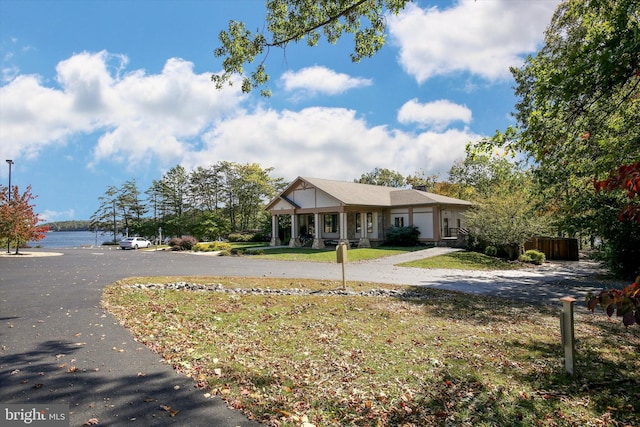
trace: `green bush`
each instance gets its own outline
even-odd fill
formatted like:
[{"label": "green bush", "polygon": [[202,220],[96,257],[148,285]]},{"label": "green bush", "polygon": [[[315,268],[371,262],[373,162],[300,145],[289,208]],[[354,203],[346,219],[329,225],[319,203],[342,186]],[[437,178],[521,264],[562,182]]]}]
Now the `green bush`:
[{"label": "green bush", "polygon": [[520,262],[531,263],[536,265],[540,265],[544,263],[546,259],[545,255],[541,252],[536,250],[527,250],[524,254],[520,255],[518,259]]},{"label": "green bush", "polygon": [[496,247],[489,245],[491,246],[487,246],[484,251],[485,255],[489,256],[494,257],[497,255],[498,251]]},{"label": "green bush", "polygon": [[250,242],[255,241],[255,233],[233,233],[229,234],[228,239],[231,242]]},{"label": "green bush", "polygon": [[409,226],[407,227],[392,227],[387,229],[386,236],[385,245],[390,246],[405,246],[405,247],[418,245],[419,241],[418,238],[420,234],[417,226]]},{"label": "green bush", "polygon": [[535,250],[528,250],[525,252],[525,256],[528,256],[531,260],[532,263],[536,265],[540,265],[544,263],[546,259],[545,254],[539,251]]},{"label": "green bush", "polygon": [[532,262],[532,258],[529,256],[525,254],[521,254],[518,258],[518,261],[521,262],[526,263],[530,263]]}]

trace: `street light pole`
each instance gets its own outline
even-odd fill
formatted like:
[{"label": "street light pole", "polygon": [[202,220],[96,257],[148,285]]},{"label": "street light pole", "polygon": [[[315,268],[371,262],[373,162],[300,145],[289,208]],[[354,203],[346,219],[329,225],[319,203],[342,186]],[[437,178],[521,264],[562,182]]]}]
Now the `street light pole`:
[{"label": "street light pole", "polygon": [[[8,203],[10,209],[11,195],[11,169],[14,162],[13,160],[7,159],[6,161],[9,166],[8,185]],[[10,240],[8,236],[7,238],[7,252],[9,255],[10,251]]]}]

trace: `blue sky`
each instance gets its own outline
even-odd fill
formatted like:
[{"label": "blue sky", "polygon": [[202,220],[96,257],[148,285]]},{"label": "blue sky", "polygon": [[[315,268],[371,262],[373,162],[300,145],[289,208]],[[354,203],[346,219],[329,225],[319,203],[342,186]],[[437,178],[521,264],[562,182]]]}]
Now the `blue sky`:
[{"label": "blue sky", "polygon": [[213,57],[220,30],[226,29],[229,20],[241,20],[252,30],[264,27],[264,1],[244,0],[44,0],[0,0],[0,182],[7,186],[8,166],[3,160],[13,159],[12,184],[33,187],[37,212],[50,221],[90,218],[107,187],[135,178],[141,192],[177,163],[189,169],[222,161],[253,163],[275,168],[272,175],[290,180],[298,175],[351,181],[379,166],[407,175],[422,171],[445,178],[454,161],[464,158],[464,145],[508,127],[515,102],[509,66],[518,66],[541,46],[543,33],[559,0],[414,1],[400,15],[387,18],[389,36],[386,46],[374,57],[355,64],[348,58],[353,42],[349,36],[334,46],[307,47],[305,43],[271,51],[266,61],[273,97],[264,99],[259,93],[241,94],[238,85],[217,91],[209,77],[221,70],[221,59]]}]

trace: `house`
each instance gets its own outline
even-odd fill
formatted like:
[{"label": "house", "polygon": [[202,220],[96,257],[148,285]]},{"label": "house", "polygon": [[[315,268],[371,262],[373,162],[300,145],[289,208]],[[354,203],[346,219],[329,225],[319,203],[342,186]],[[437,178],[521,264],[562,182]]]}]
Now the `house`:
[{"label": "house", "polygon": [[285,188],[280,195],[269,203],[265,209],[272,215],[272,233],[271,246],[279,246],[288,240],[291,247],[303,246],[309,242],[313,248],[324,248],[327,243],[348,242],[359,247],[368,247],[383,243],[387,228],[416,225],[420,233],[419,240],[440,245],[454,244],[459,233],[465,226],[464,213],[472,204],[466,201],[413,189],[404,189],[316,178],[298,177]]}]

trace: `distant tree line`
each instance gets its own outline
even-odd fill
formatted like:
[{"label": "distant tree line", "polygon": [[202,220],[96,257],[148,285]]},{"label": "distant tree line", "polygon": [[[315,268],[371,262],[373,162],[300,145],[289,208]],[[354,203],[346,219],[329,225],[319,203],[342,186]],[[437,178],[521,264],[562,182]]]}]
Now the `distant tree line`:
[{"label": "distant tree line", "polygon": [[190,235],[200,240],[214,240],[234,232],[270,229],[270,219],[264,209],[265,204],[285,187],[283,178],[272,178],[270,174],[274,168],[263,168],[254,163],[241,164],[227,161],[222,161],[212,165],[188,171],[180,164],[169,170],[158,180],[154,180],[148,189],[141,191],[138,187],[135,179],[128,180],[120,186],[109,186],[99,200],[99,206],[90,219],[90,228],[112,232],[116,241],[118,235],[139,235],[151,238],[156,237],[161,233],[163,237]]},{"label": "distant tree line", "polygon": [[50,231],[91,231],[91,222],[88,220],[67,220],[65,221],[61,221],[49,222],[43,225],[48,226]]}]

